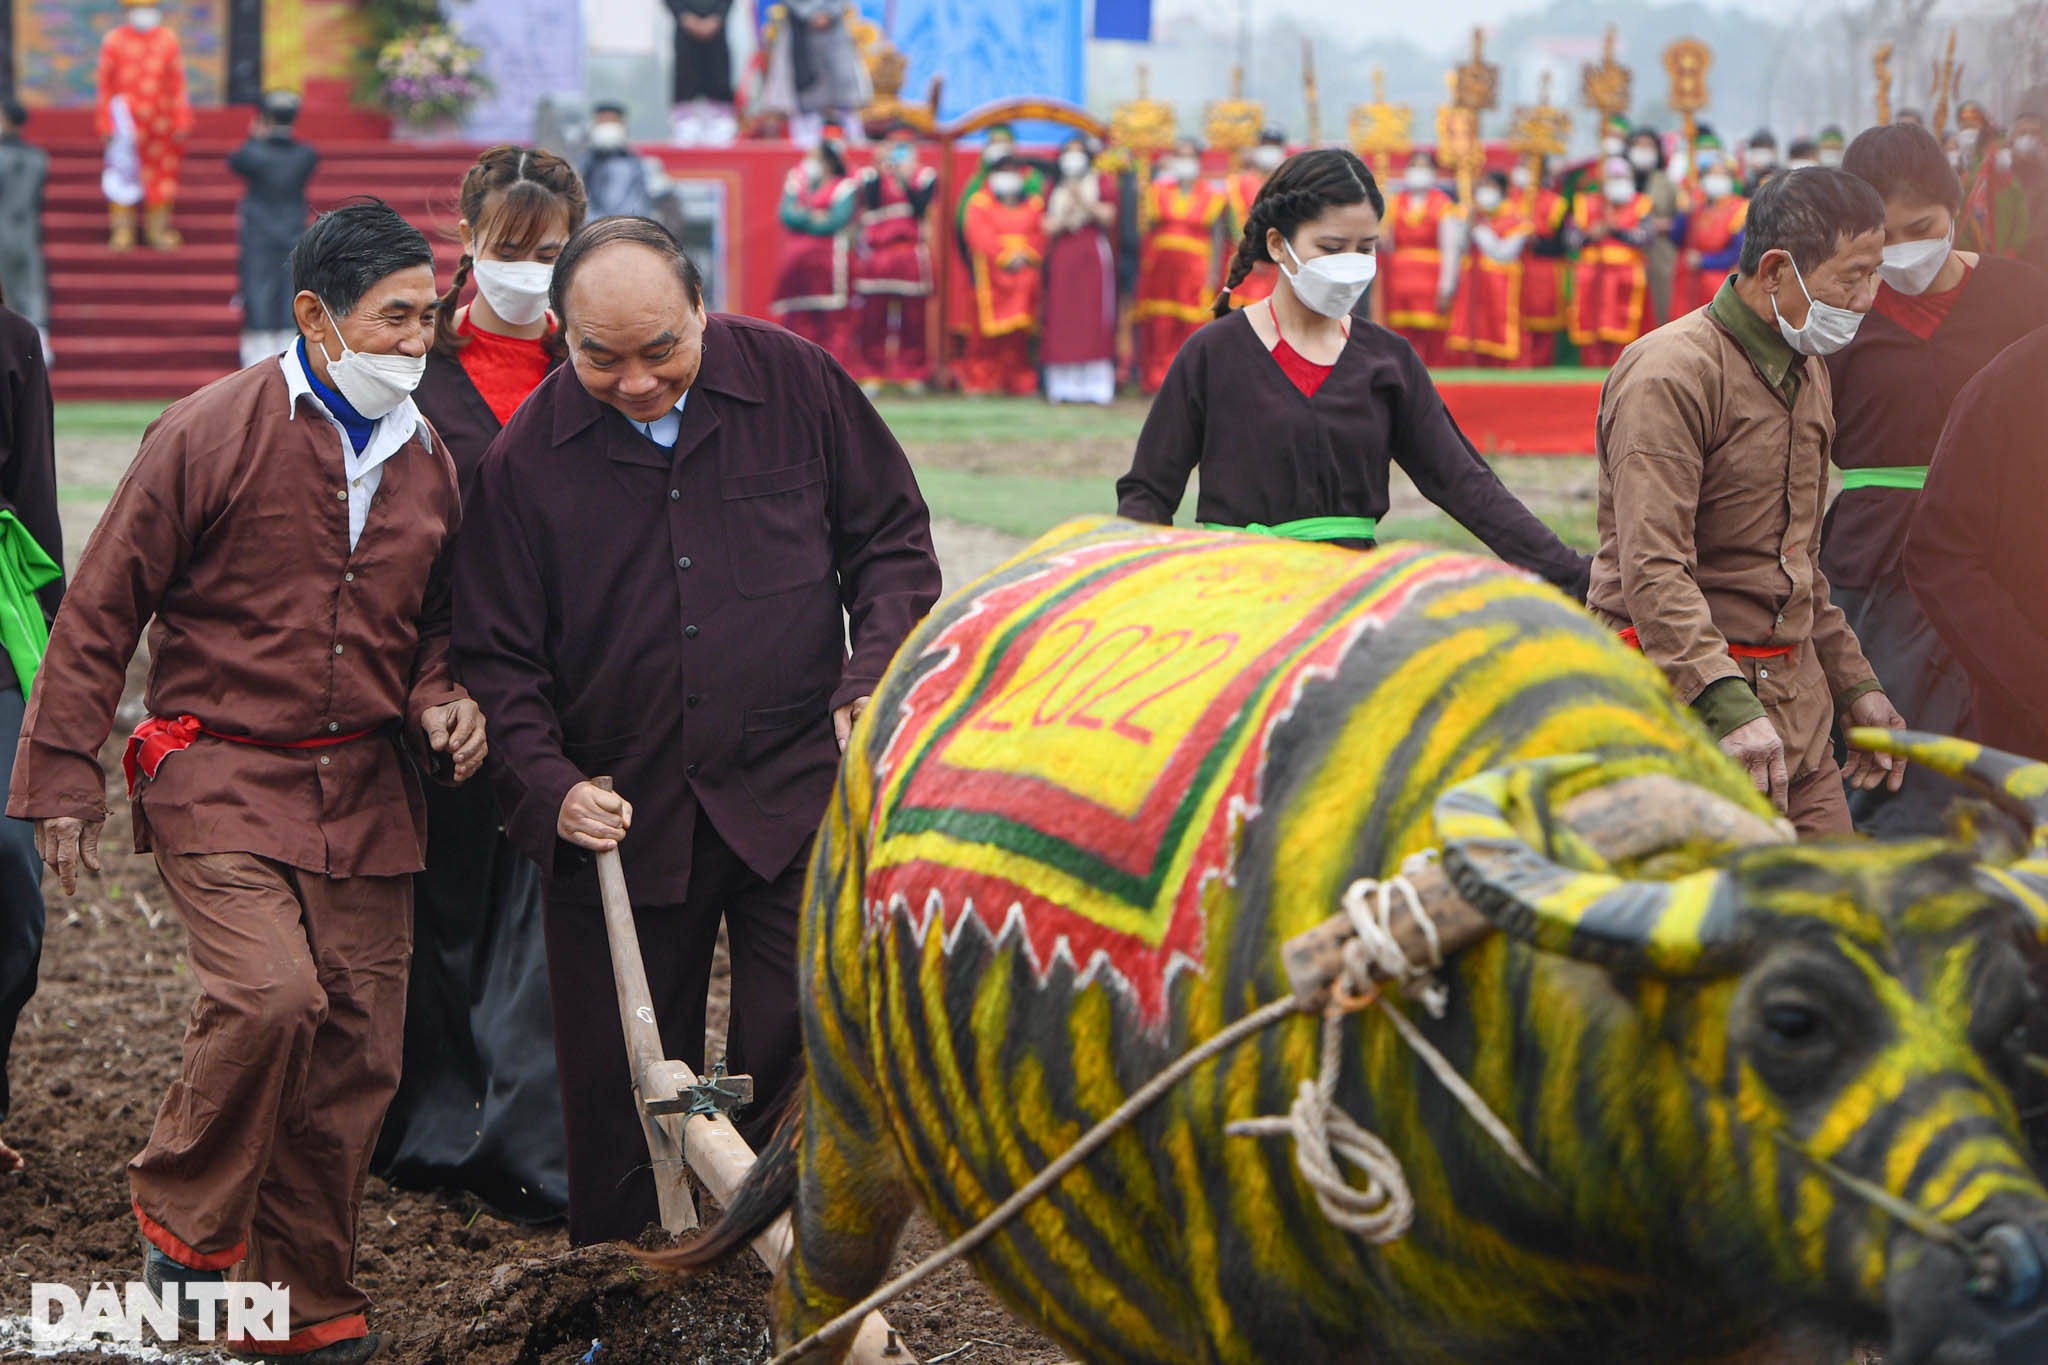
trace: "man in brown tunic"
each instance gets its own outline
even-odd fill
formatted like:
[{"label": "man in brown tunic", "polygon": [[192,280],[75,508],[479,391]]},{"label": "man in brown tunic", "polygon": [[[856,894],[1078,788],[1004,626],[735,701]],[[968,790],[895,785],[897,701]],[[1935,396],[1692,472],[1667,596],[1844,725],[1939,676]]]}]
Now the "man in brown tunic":
[{"label": "man in brown tunic", "polygon": [[151,428],[89,544],[56,623],[20,741],[8,814],[36,820],[39,846],[70,894],[80,865],[95,872],[107,800],[99,761],[140,631],[150,625],[149,715],[127,751],[138,851],[152,850],[187,932],[189,961],[202,994],[186,1035],[183,1074],[168,1089],[147,1148],[129,1164],[151,1286],[240,1279],[289,1287],[289,1339],[231,1344],[319,1365],[367,1360],[380,1344],[364,1320],[368,1299],[352,1282],[357,1214],[373,1141],[399,1072],[413,874],[422,866],[423,803],[400,738],[414,738],[459,782],[484,759],[483,718],[447,669],[447,589],[438,567],[459,521],[455,468],[405,394],[431,339],[435,284],[427,241],[386,205],[362,202],[323,216],[293,252],[298,345],[173,405]]},{"label": "man in brown tunic", "polygon": [[[1808,360],[1843,345],[1876,295],[1885,209],[1875,190],[1838,170],[1807,168],[1775,176],[1752,203],[1738,275],[1728,278],[1707,308],[1666,325],[1626,349],[1604,385],[1596,433],[1601,544],[1593,567],[1588,605],[1664,671],[1676,692],[1804,835],[1848,834],[1852,827],[1830,733],[1838,712],[1849,725],[1902,726],[1840,612],[1818,565],[1818,539],[1834,425],[1827,369]],[[1854,753],[1846,776],[1858,787],[1900,783],[1905,767],[1883,756]]]},{"label": "man in brown tunic", "polygon": [[[733,979],[729,1057],[765,1101],[741,1125],[754,1138],[799,1059],[794,933],[808,846],[826,805],[849,727],[899,645],[940,592],[926,510],[903,452],[850,376],[824,350],[765,322],[705,314],[697,271],[662,227],[644,219],[612,218],[583,229],[558,259],[553,298],[572,360],[542,383],[509,422],[480,467],[456,554],[454,643],[461,676],[491,714],[508,832],[549,875],[545,936],[568,1142],[570,1239],[577,1244],[635,1236],[659,1214],[624,1045],[591,850],[620,849],[667,1056],[701,1064],[710,963],[721,920],[729,932]],[[613,775],[617,796],[590,782]]]}]

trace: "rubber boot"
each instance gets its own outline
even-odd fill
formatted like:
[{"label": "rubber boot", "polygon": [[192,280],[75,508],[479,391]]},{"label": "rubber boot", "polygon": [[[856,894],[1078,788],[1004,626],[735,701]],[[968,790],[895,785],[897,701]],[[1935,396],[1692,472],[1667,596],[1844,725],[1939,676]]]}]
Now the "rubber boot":
[{"label": "rubber boot", "polygon": [[172,226],[172,206],[167,203],[149,207],[146,214],[145,231],[149,245],[161,251],[175,251],[183,245],[183,239]]},{"label": "rubber boot", "polygon": [[136,244],[136,209],[131,205],[109,204],[110,226],[109,249],[117,252],[131,250]]}]

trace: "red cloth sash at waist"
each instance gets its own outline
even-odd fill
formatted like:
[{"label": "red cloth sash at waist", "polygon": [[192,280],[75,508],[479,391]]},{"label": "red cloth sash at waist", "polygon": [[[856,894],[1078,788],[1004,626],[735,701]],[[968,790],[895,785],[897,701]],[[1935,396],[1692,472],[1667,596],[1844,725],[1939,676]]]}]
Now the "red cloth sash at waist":
[{"label": "red cloth sash at waist", "polygon": [[[1732,657],[1743,659],[1771,659],[1785,657],[1794,652],[1796,645],[1769,646],[1748,645],[1730,642],[1727,647]],[[1618,632],[1619,637],[1624,643],[1640,652],[1642,648],[1638,634],[1634,627],[1627,627]]]},{"label": "red cloth sash at waist", "polygon": [[378,727],[293,741],[269,741],[207,730],[195,716],[184,715],[172,720],[152,716],[145,719],[133,732],[123,753],[122,765],[129,797],[133,800],[139,788],[139,778],[154,779],[162,762],[170,755],[188,748],[202,736],[231,743],[276,750],[307,750],[329,748],[356,741],[377,733]]}]

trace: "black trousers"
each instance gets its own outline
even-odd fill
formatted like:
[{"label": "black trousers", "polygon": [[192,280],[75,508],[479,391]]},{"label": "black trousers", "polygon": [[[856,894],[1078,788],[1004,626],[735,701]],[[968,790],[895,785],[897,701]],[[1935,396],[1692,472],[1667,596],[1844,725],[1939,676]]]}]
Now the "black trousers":
[{"label": "black trousers", "polygon": [[[665,1054],[704,1072],[707,995],[720,920],[727,928],[732,964],[731,1014],[726,1055],[729,1072],[752,1074],[758,1103],[737,1119],[742,1134],[758,1149],[764,1136],[766,1111],[800,1065],[801,1039],[796,1006],[796,941],[808,849],[771,883],[751,872],[700,811],[694,831],[689,896],[683,905],[634,905],[635,921]],[[658,1202],[634,1095],[602,912],[595,907],[561,904],[551,897],[546,907],[546,944],[568,1152],[568,1223],[572,1246],[633,1238],[659,1218]]]},{"label": "black trousers", "polygon": [[[41,887],[41,861],[35,849],[33,827],[29,822],[0,816],[0,1122],[5,1120],[10,1110],[8,1062],[18,1018],[35,991],[45,924],[45,910]],[[0,690],[0,791],[9,785],[25,709],[23,693],[10,682]],[[0,669],[11,669],[4,652],[0,652]]]}]

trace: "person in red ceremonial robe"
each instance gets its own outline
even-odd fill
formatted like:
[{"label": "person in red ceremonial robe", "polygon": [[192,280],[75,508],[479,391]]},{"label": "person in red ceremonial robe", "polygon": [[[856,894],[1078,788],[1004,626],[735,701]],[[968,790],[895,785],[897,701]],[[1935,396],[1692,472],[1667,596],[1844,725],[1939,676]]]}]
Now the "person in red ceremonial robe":
[{"label": "person in red ceremonial robe", "polygon": [[[1287,158],[1287,140],[1285,131],[1273,125],[1262,129],[1259,143],[1244,150],[1240,167],[1226,184],[1230,217],[1228,231],[1232,239],[1241,237],[1252,204],[1268,179]],[[1245,280],[1229,292],[1232,307],[1241,308],[1266,300],[1273,292],[1279,275],[1270,262],[1257,262]]]},{"label": "person in red ceremonial robe", "polygon": [[1088,143],[1078,136],[1069,139],[1060,152],[1058,181],[1048,201],[1045,226],[1050,243],[1045,274],[1046,304],[1041,350],[1046,399],[1053,403],[1077,402],[1107,404],[1114,400],[1116,384],[1117,285],[1112,232],[1116,219],[1114,181],[1107,192]]},{"label": "person in red ceremonial robe", "polygon": [[1141,250],[1134,316],[1138,325],[1140,387],[1148,394],[1157,392],[1183,343],[1211,317],[1212,303],[1220,284],[1217,233],[1229,203],[1226,194],[1202,178],[1199,144],[1184,138],[1161,163],[1146,196],[1151,216]]},{"label": "person in red ceremonial robe", "polygon": [[1521,258],[1523,267],[1520,318],[1523,336],[1520,357],[1512,363],[1515,368],[1545,368],[1555,363],[1556,338],[1567,326],[1565,279],[1566,253],[1564,237],[1568,207],[1563,196],[1540,180],[1531,163],[1520,163],[1510,170],[1508,200],[1531,225],[1533,235]]},{"label": "person in red ceremonial robe", "polygon": [[[164,26],[158,5],[126,0],[124,22],[106,35],[98,56],[96,129],[103,142],[114,137],[118,128],[112,102],[123,99],[132,122],[140,161],[146,236],[151,247],[174,250],[183,242],[172,226],[173,206],[177,196],[185,139],[194,125],[177,34]],[[110,249],[130,249],[136,242],[136,215],[133,203],[110,202]]]},{"label": "person in red ceremonial robe", "polygon": [[996,164],[967,205],[964,221],[974,293],[975,323],[960,370],[961,389],[966,393],[1028,395],[1038,386],[1030,345],[1038,326],[1045,243],[1045,197],[1027,190],[1023,166],[1012,157]]},{"label": "person in red ceremonial robe", "polygon": [[877,165],[860,176],[860,251],[855,264],[853,288],[860,302],[860,349],[854,376],[869,390],[886,383],[921,392],[931,373],[926,311],[933,288],[932,262],[925,236],[925,218],[937,188],[937,171],[918,164],[914,131],[901,127],[890,134]]},{"label": "person in red ceremonial robe", "polygon": [[1675,314],[1682,314],[1709,303],[1728,274],[1735,270],[1740,257],[1749,204],[1749,199],[1737,192],[1733,164],[1723,159],[1702,170],[1699,190],[1705,202],[1681,215],[1677,233],[1682,249],[1673,300]]},{"label": "person in red ceremonial robe", "polygon": [[1535,225],[1518,203],[1507,196],[1507,178],[1496,171],[1476,186],[1466,244],[1446,345],[1455,363],[1497,368],[1521,364],[1524,341],[1521,313],[1525,256],[1535,233]]},{"label": "person in red ceremonial robe", "polygon": [[789,330],[819,345],[848,367],[854,363],[855,342],[851,292],[851,253],[849,239],[859,199],[859,183],[847,173],[844,144],[836,130],[831,128],[787,178],[779,212],[785,234],[770,312]]},{"label": "person in red ceremonial robe", "polygon": [[1576,247],[1569,330],[1586,366],[1610,367],[1625,347],[1643,335],[1647,300],[1646,250],[1653,211],[1650,196],[1638,191],[1632,167],[1624,157],[1605,160],[1600,194],[1580,194],[1573,204],[1567,239]]},{"label": "person in red ceremonial robe", "polygon": [[1412,156],[1387,214],[1380,245],[1387,324],[1410,341],[1427,367],[1441,367],[1449,361],[1446,339],[1450,323],[1450,303],[1455,290],[1456,255],[1463,231],[1453,199],[1439,187],[1437,167],[1429,153],[1417,151]]}]

